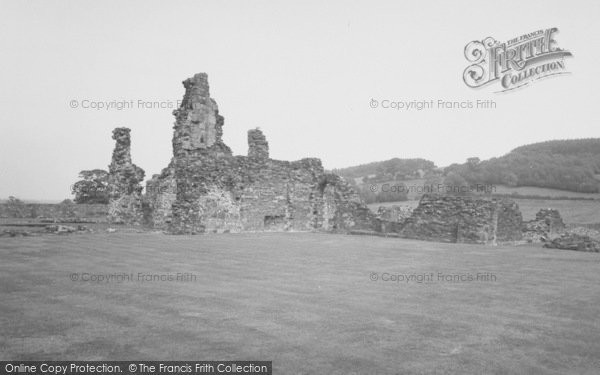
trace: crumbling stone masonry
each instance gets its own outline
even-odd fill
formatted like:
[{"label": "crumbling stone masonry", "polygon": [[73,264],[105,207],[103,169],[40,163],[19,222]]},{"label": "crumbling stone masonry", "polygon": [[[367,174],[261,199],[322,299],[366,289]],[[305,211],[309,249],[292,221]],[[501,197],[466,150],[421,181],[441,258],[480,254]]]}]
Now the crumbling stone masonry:
[{"label": "crumbling stone masonry", "polygon": [[107,205],[103,204],[76,204],[72,203],[68,204],[63,203],[55,204],[23,203],[22,208],[17,211],[6,203],[0,203],[0,218],[18,218],[37,219],[57,221],[64,218],[83,220],[93,219],[95,221],[105,221],[108,213]]},{"label": "crumbling stone masonry", "polygon": [[397,204],[392,206],[382,206],[378,207],[377,214],[376,214],[378,219],[382,220],[402,223],[412,215],[412,208],[399,206]]},{"label": "crumbling stone masonry", "polygon": [[401,237],[444,242],[459,243],[496,244],[500,242],[507,242],[518,241],[522,239],[522,216],[517,204],[513,200],[503,199],[484,199],[472,197],[446,196],[427,194],[422,197],[418,207],[414,210],[412,214],[406,221],[399,234]]},{"label": "crumbling stone masonry", "polygon": [[258,160],[267,160],[269,157],[269,147],[266,138],[260,129],[248,130],[248,143],[249,147],[248,152],[248,158],[254,158]]},{"label": "crumbling stone masonry", "polygon": [[536,218],[534,220],[523,223],[523,230],[525,239],[529,242],[541,242],[555,238],[564,232],[566,227],[558,210],[554,209],[542,209],[536,214]]},{"label": "crumbling stone masonry", "polygon": [[142,199],[141,195],[143,188],[141,183],[144,179],[145,171],[132,163],[130,148],[131,144],[130,133],[130,129],[121,127],[113,130],[113,138],[116,142],[112,157],[112,161],[109,166],[108,189],[110,199],[109,204],[109,221],[112,222],[132,224],[140,224],[142,221]]},{"label": "crumbling stone masonry", "polygon": [[591,252],[600,252],[600,242],[588,236],[567,232],[569,233],[564,233],[558,237],[554,238],[552,241],[544,243],[544,247],[549,248],[568,250],[582,251]]},{"label": "crumbling stone masonry", "polygon": [[[174,111],[173,156],[169,165],[147,183],[143,206],[143,220],[149,226],[177,234],[191,234],[211,232],[270,231],[315,231],[362,233],[392,233],[400,237],[447,242],[493,244],[500,242],[518,241],[522,239],[522,217],[517,204],[510,200],[485,199],[468,197],[425,195],[409,217],[383,212],[377,217],[364,205],[356,192],[341,177],[326,173],[319,159],[309,158],[291,162],[271,159],[269,155],[269,144],[259,128],[248,131],[248,152],[246,156],[234,156],[222,139],[224,122],[216,102],[210,96],[207,74],[201,73],[184,81],[185,93],[180,107]],[[137,191],[137,177],[129,179],[122,177],[116,180],[127,182],[120,185],[136,187],[125,189],[128,193]],[[130,167],[128,176],[138,176]]]},{"label": "crumbling stone masonry", "polygon": [[377,221],[377,225],[375,229],[376,232],[388,235],[393,234],[397,236],[405,224],[407,219],[411,216],[412,212],[411,208],[394,205],[390,207],[380,206],[377,211],[376,215]]},{"label": "crumbling stone masonry", "polygon": [[217,103],[210,97],[207,74],[201,73],[184,81],[185,93],[181,106],[173,112],[175,119],[173,139],[173,157],[168,167],[147,183],[144,211],[144,218],[147,224],[173,233],[188,234],[211,232],[317,230],[347,232],[353,230],[373,230],[376,218],[362,202],[359,197],[343,179],[333,174],[326,174],[319,159],[309,158],[291,162],[270,159],[267,139],[259,128],[248,131],[248,156],[233,156],[230,148],[222,141],[224,119],[219,113]]}]

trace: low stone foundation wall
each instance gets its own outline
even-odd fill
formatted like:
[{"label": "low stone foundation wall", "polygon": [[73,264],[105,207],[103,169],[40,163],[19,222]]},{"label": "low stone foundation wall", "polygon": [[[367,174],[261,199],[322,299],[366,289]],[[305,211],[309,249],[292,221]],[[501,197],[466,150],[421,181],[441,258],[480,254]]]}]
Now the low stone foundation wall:
[{"label": "low stone foundation wall", "polygon": [[105,221],[108,214],[108,205],[104,204],[21,204],[16,207],[6,203],[0,203],[0,218],[19,218],[24,219],[47,218],[92,218],[101,221]]}]

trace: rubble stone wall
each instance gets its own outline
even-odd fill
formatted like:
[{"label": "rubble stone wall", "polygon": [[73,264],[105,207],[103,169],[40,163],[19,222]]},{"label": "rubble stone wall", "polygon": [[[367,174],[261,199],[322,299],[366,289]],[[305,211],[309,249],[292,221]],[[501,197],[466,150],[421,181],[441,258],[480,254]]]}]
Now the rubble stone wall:
[{"label": "rubble stone wall", "polygon": [[521,227],[522,223],[522,216],[516,203],[507,199],[483,199],[467,197],[427,194],[422,197],[418,207],[414,209],[412,215],[406,221],[399,233],[401,237],[457,243],[495,244],[499,242],[517,241],[522,239]]},{"label": "rubble stone wall", "polygon": [[269,145],[262,131],[258,128],[248,131],[248,156],[233,156],[231,150],[222,140],[224,118],[219,114],[217,104],[209,95],[209,88],[206,74],[201,73],[183,82],[186,91],[180,108],[174,111],[173,157],[169,166],[159,175],[155,175],[147,184],[144,202],[144,219],[148,225],[165,229],[172,233],[190,234],[212,232],[311,230],[338,231],[344,232],[355,229],[372,230],[376,219],[348,184],[338,176],[326,174],[319,159],[309,158],[291,162],[269,159]]},{"label": "rubble stone wall", "polygon": [[265,136],[260,129],[256,129],[248,131],[248,147],[249,145],[248,153],[248,157],[261,160],[265,160],[269,158],[269,146]]},{"label": "rubble stone wall", "polygon": [[141,195],[143,188],[141,183],[144,179],[145,171],[132,163],[130,148],[131,144],[130,133],[130,129],[126,128],[117,128],[113,130],[113,138],[116,142],[109,168],[108,182],[109,202],[109,221],[112,222],[132,224],[141,224],[143,216]]},{"label": "rubble stone wall", "polygon": [[147,226],[159,229],[167,227],[170,223],[172,219],[172,206],[176,199],[177,191],[177,184],[174,175],[174,170],[169,167],[163,170],[161,174],[154,175],[151,180],[147,181],[146,185],[146,189],[142,204],[143,208],[143,223]]},{"label": "rubble stone wall", "polygon": [[496,201],[497,212],[496,239],[499,242],[506,242],[519,241],[523,239],[522,227],[523,219],[522,214],[517,203],[512,200],[504,198]]},{"label": "rubble stone wall", "polygon": [[[184,81],[185,92],[181,107],[174,111],[173,156],[169,165],[147,183],[141,210],[144,222],[150,226],[178,234],[191,234],[211,232],[272,231],[306,231],[319,230],[331,232],[392,233],[400,237],[447,242],[491,244],[522,240],[522,217],[517,204],[509,199],[485,199],[472,197],[424,195],[418,207],[407,217],[399,212],[380,212],[379,217],[372,213],[347,182],[337,175],[326,173],[319,159],[308,158],[290,162],[271,159],[269,155],[269,144],[263,132],[258,128],[248,131],[248,156],[234,156],[222,139],[224,119],[219,113],[217,103],[210,96],[207,74],[201,73]],[[134,186],[138,179],[128,154],[128,134],[120,131],[116,135],[119,156],[111,165],[111,174],[127,186]],[[134,214],[126,217],[129,221],[137,218],[136,197],[129,188],[127,197],[115,201]],[[120,171],[129,171],[125,177]]]},{"label": "rubble stone wall", "polygon": [[0,203],[0,218],[34,219],[37,218],[50,218],[54,219],[63,218],[84,218],[93,219],[101,221],[105,220],[108,213],[108,205],[104,204],[37,204],[25,203],[17,210],[5,203]]},{"label": "rubble stone wall", "polygon": [[564,232],[566,227],[558,210],[549,208],[547,209],[541,209],[536,215],[536,219],[523,223],[523,229],[524,235],[529,242],[541,242],[555,238]]}]

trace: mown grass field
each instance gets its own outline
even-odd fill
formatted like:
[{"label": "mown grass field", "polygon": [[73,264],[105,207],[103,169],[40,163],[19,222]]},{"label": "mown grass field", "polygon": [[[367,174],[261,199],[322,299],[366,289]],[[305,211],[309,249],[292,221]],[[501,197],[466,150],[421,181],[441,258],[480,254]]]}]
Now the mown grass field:
[{"label": "mown grass field", "polygon": [[[102,360],[107,359],[272,360],[276,374],[518,374],[597,374],[600,367],[600,258],[599,254],[545,249],[533,246],[505,247],[447,244],[365,236],[296,233],[277,233],[188,236],[169,236],[158,234],[115,233],[0,239],[0,359],[5,360]],[[191,273],[196,280],[143,282],[136,280],[137,275]],[[429,283],[383,281],[385,274],[435,274]],[[81,280],[82,274],[134,274],[131,281],[94,282]],[[496,281],[439,281],[438,275],[494,274]],[[71,279],[73,273],[80,275],[76,282]]]}]

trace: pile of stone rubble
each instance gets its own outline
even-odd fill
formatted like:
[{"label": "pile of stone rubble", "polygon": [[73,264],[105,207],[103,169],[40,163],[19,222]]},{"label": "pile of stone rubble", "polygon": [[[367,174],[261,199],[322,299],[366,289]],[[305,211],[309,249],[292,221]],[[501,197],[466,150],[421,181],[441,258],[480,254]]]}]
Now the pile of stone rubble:
[{"label": "pile of stone rubble", "polygon": [[549,241],[565,232],[565,225],[558,210],[554,209],[542,209],[536,214],[536,218],[534,220],[523,223],[523,236],[526,241],[536,243]]},{"label": "pile of stone rubble", "polygon": [[579,251],[592,252],[600,252],[600,241],[597,240],[589,236],[570,232],[567,232],[549,242],[547,242],[543,247],[550,248]]}]

